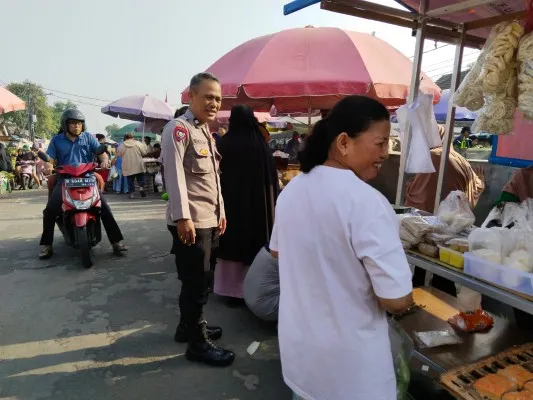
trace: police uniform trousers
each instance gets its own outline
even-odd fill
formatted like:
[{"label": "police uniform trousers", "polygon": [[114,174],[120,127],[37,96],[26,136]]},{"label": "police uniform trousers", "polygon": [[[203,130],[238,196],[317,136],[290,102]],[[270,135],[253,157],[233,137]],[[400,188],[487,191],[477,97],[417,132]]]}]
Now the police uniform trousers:
[{"label": "police uniform trousers", "polygon": [[218,228],[196,229],[196,235],[195,244],[189,246],[182,243],[178,236],[177,227],[168,225],[168,229],[172,235],[173,239],[173,243],[172,252],[175,256],[175,260],[178,276],[182,283],[181,292],[179,298],[179,304],[181,316],[180,323],[184,323],[188,327],[194,330],[203,319],[203,306],[207,303],[211,265],[211,255],[215,252],[218,247],[219,239],[219,233]]}]

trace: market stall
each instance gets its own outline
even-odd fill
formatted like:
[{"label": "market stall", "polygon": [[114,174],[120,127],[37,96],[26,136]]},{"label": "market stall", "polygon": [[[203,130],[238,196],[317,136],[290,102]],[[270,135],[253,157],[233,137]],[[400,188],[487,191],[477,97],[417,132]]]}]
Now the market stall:
[{"label": "market stall", "polygon": [[[411,105],[418,99],[424,39],[431,39],[456,45],[451,87],[451,100],[447,105],[445,134],[443,140],[434,210],[436,217],[416,212],[399,216],[408,260],[411,265],[427,271],[425,289],[415,289],[415,302],[420,308],[400,319],[400,325],[413,340],[420,344],[421,333],[436,332],[448,345],[436,347],[417,346],[414,354],[424,373],[437,380],[456,398],[467,399],[501,398],[503,393],[521,391],[525,385],[514,385],[515,375],[504,376],[511,370],[517,370],[533,381],[533,354],[529,342],[533,342],[533,332],[519,330],[513,323],[482,311],[476,292],[533,316],[533,256],[529,204],[513,205],[510,211],[512,224],[507,224],[503,216],[505,209],[494,210],[500,226],[488,226],[473,230],[474,219],[458,219],[452,216],[462,208],[440,210],[448,157],[452,143],[456,104],[478,112],[474,130],[484,130],[494,134],[507,134],[513,131],[515,113],[517,109],[527,118],[531,117],[529,75],[533,51],[529,44],[533,37],[526,23],[525,36],[522,22],[526,16],[526,2],[521,0],[500,1],[490,0],[411,0],[397,1],[408,9],[403,10],[361,0],[299,0],[286,5],[284,10],[287,14],[319,2],[322,9],[410,28],[417,32],[411,84],[407,104]],[[401,207],[404,198],[405,174],[413,132],[408,123],[404,128],[399,180],[396,195],[397,212],[409,212]],[[473,67],[474,73],[458,86],[464,47],[483,48],[482,56]],[[442,277],[462,286],[456,298],[429,286],[433,275]],[[499,379],[509,384],[501,393],[491,394],[485,390]],[[466,318],[471,315],[478,315],[477,325],[471,326]],[[465,310],[465,304],[477,302],[478,306]],[[449,331],[450,324],[454,325],[455,331]]]}]

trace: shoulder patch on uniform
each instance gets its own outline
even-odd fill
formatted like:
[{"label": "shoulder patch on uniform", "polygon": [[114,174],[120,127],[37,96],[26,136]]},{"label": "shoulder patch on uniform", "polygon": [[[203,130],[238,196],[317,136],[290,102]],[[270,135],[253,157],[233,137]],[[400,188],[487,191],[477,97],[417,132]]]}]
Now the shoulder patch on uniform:
[{"label": "shoulder patch on uniform", "polygon": [[175,140],[179,142],[185,140],[188,136],[188,132],[186,128],[182,126],[176,126],[174,129],[173,133]]}]

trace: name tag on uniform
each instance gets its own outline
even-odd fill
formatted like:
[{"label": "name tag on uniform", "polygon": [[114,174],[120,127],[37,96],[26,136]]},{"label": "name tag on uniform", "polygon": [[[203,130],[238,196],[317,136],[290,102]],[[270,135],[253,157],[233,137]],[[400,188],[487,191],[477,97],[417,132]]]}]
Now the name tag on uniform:
[{"label": "name tag on uniform", "polygon": [[206,141],[208,140],[202,139],[193,139],[193,143],[199,145],[204,145],[206,146],[208,142]]}]

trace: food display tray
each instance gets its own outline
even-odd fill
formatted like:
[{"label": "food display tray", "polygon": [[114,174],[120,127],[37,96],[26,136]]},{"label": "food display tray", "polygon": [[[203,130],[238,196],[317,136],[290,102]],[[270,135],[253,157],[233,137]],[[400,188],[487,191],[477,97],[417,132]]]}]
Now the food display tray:
[{"label": "food display tray", "polygon": [[469,400],[486,400],[487,398],[477,393],[473,386],[477,380],[487,375],[494,373],[511,365],[518,364],[533,373],[533,343],[528,343],[523,345],[514,347],[490,357],[484,359],[472,364],[453,369],[445,373],[441,377],[441,383],[448,391],[458,399]]}]

